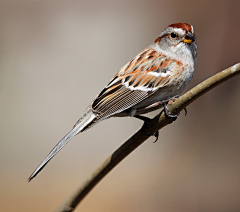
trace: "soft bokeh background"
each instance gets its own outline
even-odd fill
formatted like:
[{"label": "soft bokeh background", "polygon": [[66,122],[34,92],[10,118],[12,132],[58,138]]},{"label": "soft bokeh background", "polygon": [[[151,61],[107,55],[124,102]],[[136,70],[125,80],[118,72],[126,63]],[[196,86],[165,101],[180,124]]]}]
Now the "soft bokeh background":
[{"label": "soft bokeh background", "polygon": [[[117,71],[133,57],[150,44],[166,26],[175,22],[187,22],[194,25],[198,43],[198,58],[194,77],[187,90],[214,74],[240,61],[239,41],[240,35],[240,1],[155,1],[151,0],[141,1],[133,0],[115,1],[99,0],[73,1],[36,1],[0,0],[0,7],[0,159],[0,210],[7,212],[33,212],[52,211],[118,147],[137,130],[141,127],[142,122],[133,118],[115,118],[108,120],[77,136],[61,151],[31,183],[27,183],[27,178],[53,147],[75,123],[89,104]],[[213,90],[189,106],[187,118],[182,113],[176,122],[161,130],[159,142],[153,144],[154,138],[150,138],[111,172],[84,200],[75,211],[112,211],[116,212],[135,211],[189,212],[201,211],[222,212],[228,211],[235,212],[240,211],[240,134],[239,128],[240,110],[240,78],[236,77]]]}]

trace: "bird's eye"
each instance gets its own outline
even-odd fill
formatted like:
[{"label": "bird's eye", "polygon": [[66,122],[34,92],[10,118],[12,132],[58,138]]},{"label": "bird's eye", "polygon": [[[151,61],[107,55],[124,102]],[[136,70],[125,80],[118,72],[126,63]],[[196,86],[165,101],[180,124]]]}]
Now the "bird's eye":
[{"label": "bird's eye", "polygon": [[171,38],[176,38],[177,36],[177,34],[175,33],[171,33]]}]

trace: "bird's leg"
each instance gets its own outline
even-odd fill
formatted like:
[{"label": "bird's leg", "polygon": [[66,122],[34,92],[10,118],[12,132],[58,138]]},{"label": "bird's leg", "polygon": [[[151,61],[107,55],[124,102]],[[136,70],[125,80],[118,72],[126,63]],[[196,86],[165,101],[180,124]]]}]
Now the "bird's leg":
[{"label": "bird's leg", "polygon": [[[173,102],[179,97],[181,96],[177,95],[171,98],[168,98],[168,99],[156,102],[146,107],[138,108],[134,111],[133,115],[129,115],[132,116],[134,116],[134,114],[138,114],[150,112],[157,109],[161,108],[163,105],[164,109],[164,110],[167,116],[170,117],[176,118],[179,114],[177,115],[171,115],[167,108],[167,103],[168,105],[169,101],[173,101]],[[187,114],[187,110],[188,109],[184,108],[185,113],[185,117]]]},{"label": "bird's leg", "polygon": [[[174,118],[175,118],[176,121],[177,117],[179,114],[175,115],[172,115],[169,111],[167,107],[167,103],[168,104],[170,100],[175,101],[177,97],[178,98],[181,96],[177,95],[173,97],[165,100],[162,100],[162,102],[164,109],[165,114],[169,117]],[[187,114],[187,110],[188,109],[184,108],[185,113],[185,117]]]},{"label": "bird's leg", "polygon": [[167,107],[168,102],[163,102],[164,111],[167,117],[174,118],[174,122],[177,118],[177,116],[180,114],[174,115],[172,115],[169,111]]},{"label": "bird's leg", "polygon": [[[176,99],[177,98],[181,96],[177,95],[171,98],[168,98],[168,99],[156,102],[153,104],[147,107],[142,108],[138,108],[137,111],[137,112],[141,112],[143,110],[159,107],[161,105],[163,105],[166,116],[174,119],[174,121],[178,118],[176,117],[180,114],[174,115],[172,115],[169,111],[167,107],[167,103],[168,104],[170,100],[175,101]],[[154,144],[158,139],[159,135],[159,131],[153,134],[148,134],[144,131],[144,127],[148,124],[151,119],[147,117],[139,115],[133,115],[133,117],[137,118],[143,121],[144,121],[144,123],[141,129],[141,131],[144,135],[151,136],[155,136],[156,140],[155,139]],[[187,110],[188,109],[184,108],[185,113],[185,117],[187,114]]]},{"label": "bird's leg", "polygon": [[155,132],[157,133],[151,134],[147,134],[144,130],[145,126],[148,124],[151,119],[147,117],[139,115],[135,115],[134,117],[139,119],[143,121],[144,121],[144,123],[141,129],[140,129],[143,134],[147,136],[155,136],[156,140],[155,139],[154,143],[157,142],[157,141],[159,137],[159,131]]}]

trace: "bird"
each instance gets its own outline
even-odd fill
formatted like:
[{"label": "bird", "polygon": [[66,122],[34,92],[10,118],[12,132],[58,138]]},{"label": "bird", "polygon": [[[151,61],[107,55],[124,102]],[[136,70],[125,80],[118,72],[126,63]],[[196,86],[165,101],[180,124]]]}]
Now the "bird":
[{"label": "bird", "polygon": [[165,103],[170,99],[180,95],[192,78],[194,73],[195,63],[197,55],[197,44],[194,29],[192,25],[185,23],[174,23],[165,28],[152,44],[145,49],[123,66],[87,108],[80,119],[76,123],[73,127],[57,144],[42,162],[31,175],[28,179],[29,183],[63,147],[76,135],[88,129],[106,119],[113,117],[124,117],[128,116],[147,120],[140,115],[158,109],[163,106],[168,116],[173,117],[177,115],[171,115],[168,110]]}]

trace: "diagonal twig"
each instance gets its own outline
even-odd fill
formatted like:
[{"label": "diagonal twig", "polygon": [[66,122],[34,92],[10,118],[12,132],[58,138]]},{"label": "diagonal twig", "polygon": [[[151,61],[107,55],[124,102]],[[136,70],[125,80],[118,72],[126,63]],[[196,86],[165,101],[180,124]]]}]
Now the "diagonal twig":
[{"label": "diagonal twig", "polygon": [[[68,212],[73,211],[80,202],[93,188],[100,180],[104,177],[119,163],[125,158],[134,150],[146,140],[150,137],[146,135],[150,135],[155,133],[162,128],[169,124],[173,122],[174,119],[166,116],[164,112],[162,111],[149,122],[144,128],[145,133],[143,134],[141,130],[137,132],[122,145],[111,155],[105,160],[103,164],[92,173],[87,180],[80,185],[71,195],[64,200],[64,201],[56,211],[57,212]],[[171,114],[177,114],[198,98],[210,90],[227,80],[240,74],[240,63],[239,63],[209,78],[181,96],[176,101],[172,102],[167,105],[168,109]]]}]

